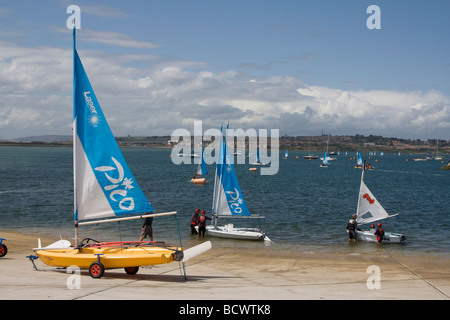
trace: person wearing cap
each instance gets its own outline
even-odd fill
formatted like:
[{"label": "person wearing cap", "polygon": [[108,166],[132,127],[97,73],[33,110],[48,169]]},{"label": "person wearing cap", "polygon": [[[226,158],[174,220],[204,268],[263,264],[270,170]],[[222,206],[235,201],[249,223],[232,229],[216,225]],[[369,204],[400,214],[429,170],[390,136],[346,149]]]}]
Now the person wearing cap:
[{"label": "person wearing cap", "polygon": [[212,218],[205,215],[206,214],[205,210],[202,210],[201,213],[201,215],[199,219],[199,237],[204,237],[206,229],[206,220],[212,220]]},{"label": "person wearing cap", "polygon": [[196,229],[195,228],[199,223],[199,217],[200,209],[197,208],[195,211],[195,213],[191,216],[191,220],[190,224],[191,228],[191,234],[193,234],[197,235],[198,233]]},{"label": "person wearing cap", "polygon": [[384,231],[381,227],[382,226],[381,223],[378,223],[377,225],[377,229],[374,234],[377,235],[377,241],[379,245],[382,241],[383,241],[385,232]]},{"label": "person wearing cap", "polygon": [[348,221],[347,230],[349,234],[349,238],[348,241],[354,240],[352,241],[356,242],[356,230],[362,231],[358,228],[356,218],[357,220],[357,215],[355,214],[353,214],[351,219]]}]

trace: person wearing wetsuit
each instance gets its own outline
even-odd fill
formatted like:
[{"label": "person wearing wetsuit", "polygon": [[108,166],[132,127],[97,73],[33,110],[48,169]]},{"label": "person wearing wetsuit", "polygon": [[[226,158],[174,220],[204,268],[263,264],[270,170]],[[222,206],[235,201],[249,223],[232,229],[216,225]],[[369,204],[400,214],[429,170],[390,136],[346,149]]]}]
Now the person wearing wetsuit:
[{"label": "person wearing wetsuit", "polygon": [[203,210],[202,209],[201,214],[199,221],[199,237],[204,237],[206,229],[206,220],[212,220],[212,218],[210,217],[205,216],[205,210]]},{"label": "person wearing wetsuit", "polygon": [[347,230],[349,234],[349,241],[354,240],[352,241],[356,242],[356,230],[360,230],[357,225],[357,223],[356,218],[357,218],[356,214],[353,214],[352,219],[351,219],[348,221]]},{"label": "person wearing wetsuit", "polygon": [[374,234],[377,235],[377,241],[379,245],[382,241],[383,241],[385,232],[384,231],[381,227],[381,223],[378,223],[377,226],[378,227]]},{"label": "person wearing wetsuit", "polygon": [[199,223],[199,217],[200,209],[196,209],[194,214],[192,215],[190,224],[191,230],[191,234],[193,234],[197,235],[198,233],[196,229],[195,228]]}]

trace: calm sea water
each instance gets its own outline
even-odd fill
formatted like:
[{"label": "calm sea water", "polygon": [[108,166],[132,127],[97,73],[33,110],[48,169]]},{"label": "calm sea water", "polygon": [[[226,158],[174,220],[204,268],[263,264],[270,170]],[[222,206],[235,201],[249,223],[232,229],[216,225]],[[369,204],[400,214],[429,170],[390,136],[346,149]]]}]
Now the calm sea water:
[{"label": "calm sea water", "polygon": [[[253,212],[267,217],[263,222],[255,219],[244,224],[262,227],[272,241],[269,245],[261,242],[239,241],[210,238],[214,246],[299,250],[310,252],[365,253],[369,250],[376,250],[376,244],[366,243],[347,243],[346,222],[356,210],[361,171],[354,168],[353,154],[341,155],[326,168],[319,168],[320,160],[304,160],[301,152],[290,152],[288,160],[281,159],[278,173],[269,177],[248,171],[250,165],[234,165],[248,208]],[[407,238],[407,245],[388,245],[391,252],[401,252],[405,254],[431,254],[448,255],[450,251],[450,208],[448,204],[449,194],[450,172],[438,169],[443,165],[440,161],[415,162],[412,155],[400,155],[369,156],[363,153],[363,157],[375,166],[376,170],[366,171],[365,182],[388,212],[399,216],[384,220],[383,225],[386,231],[403,233]],[[72,148],[0,147],[0,237],[2,230],[18,231],[37,235],[55,235],[55,242],[59,236],[73,241],[73,203]],[[137,181],[157,212],[178,211],[178,216],[155,218],[153,226],[156,240],[163,240],[178,245],[180,236],[183,245],[188,246],[199,241],[196,237],[190,235],[189,220],[195,208],[203,209],[211,216],[214,173],[214,165],[209,165],[206,185],[194,185],[189,182],[197,165],[174,165],[169,157],[171,149],[154,149],[122,148],[123,153]],[[136,220],[127,222],[102,224],[93,230],[91,226],[80,227],[81,237],[88,236],[98,240],[138,240],[142,221]]]}]

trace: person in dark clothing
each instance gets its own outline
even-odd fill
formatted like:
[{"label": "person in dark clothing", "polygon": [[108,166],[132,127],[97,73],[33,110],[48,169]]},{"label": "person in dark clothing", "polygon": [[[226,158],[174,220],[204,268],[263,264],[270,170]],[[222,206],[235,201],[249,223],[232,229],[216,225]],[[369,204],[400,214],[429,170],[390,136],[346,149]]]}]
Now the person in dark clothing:
[{"label": "person in dark clothing", "polygon": [[194,214],[191,217],[190,228],[191,226],[191,234],[193,234],[197,235],[198,233],[196,229],[195,230],[195,226],[199,225],[199,218],[200,209],[196,209]]},{"label": "person in dark clothing", "polygon": [[384,231],[381,227],[381,223],[378,223],[377,226],[378,227],[374,234],[377,235],[377,241],[379,245],[382,241],[383,241],[385,232]]},{"label": "person in dark clothing", "polygon": [[204,237],[206,229],[206,220],[212,220],[212,218],[205,215],[205,210],[202,210],[201,213],[201,215],[199,219],[199,237]]},{"label": "person in dark clothing", "polygon": [[349,241],[354,240],[352,241],[356,242],[356,230],[361,231],[361,230],[357,225],[357,220],[356,222],[357,215],[355,214],[353,214],[352,219],[350,219],[347,226],[347,230],[349,234]]},{"label": "person in dark clothing", "polygon": [[147,217],[146,219],[145,217],[144,223],[142,226],[142,230],[141,234],[140,239],[139,241],[143,241],[143,239],[147,236],[149,236],[151,242],[152,240],[153,242],[153,238],[152,225],[153,217]]}]

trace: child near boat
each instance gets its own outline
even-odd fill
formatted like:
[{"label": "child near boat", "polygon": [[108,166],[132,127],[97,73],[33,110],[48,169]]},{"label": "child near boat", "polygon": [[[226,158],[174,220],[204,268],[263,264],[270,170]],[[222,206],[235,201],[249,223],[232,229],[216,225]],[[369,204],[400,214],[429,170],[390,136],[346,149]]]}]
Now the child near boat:
[{"label": "child near boat", "polygon": [[200,209],[197,208],[195,211],[195,212],[191,217],[190,228],[191,226],[191,234],[193,234],[197,235],[198,233],[195,227],[199,225],[199,218]]},{"label": "child near boat", "polygon": [[206,229],[206,220],[212,220],[212,218],[205,215],[206,214],[205,210],[202,210],[201,213],[201,215],[199,219],[199,229],[198,227],[199,233],[199,237],[204,237]]},{"label": "child near boat", "polygon": [[374,234],[377,236],[377,241],[379,245],[382,241],[383,241],[385,232],[384,231],[381,227],[381,223],[378,223],[377,226],[378,227]]}]

